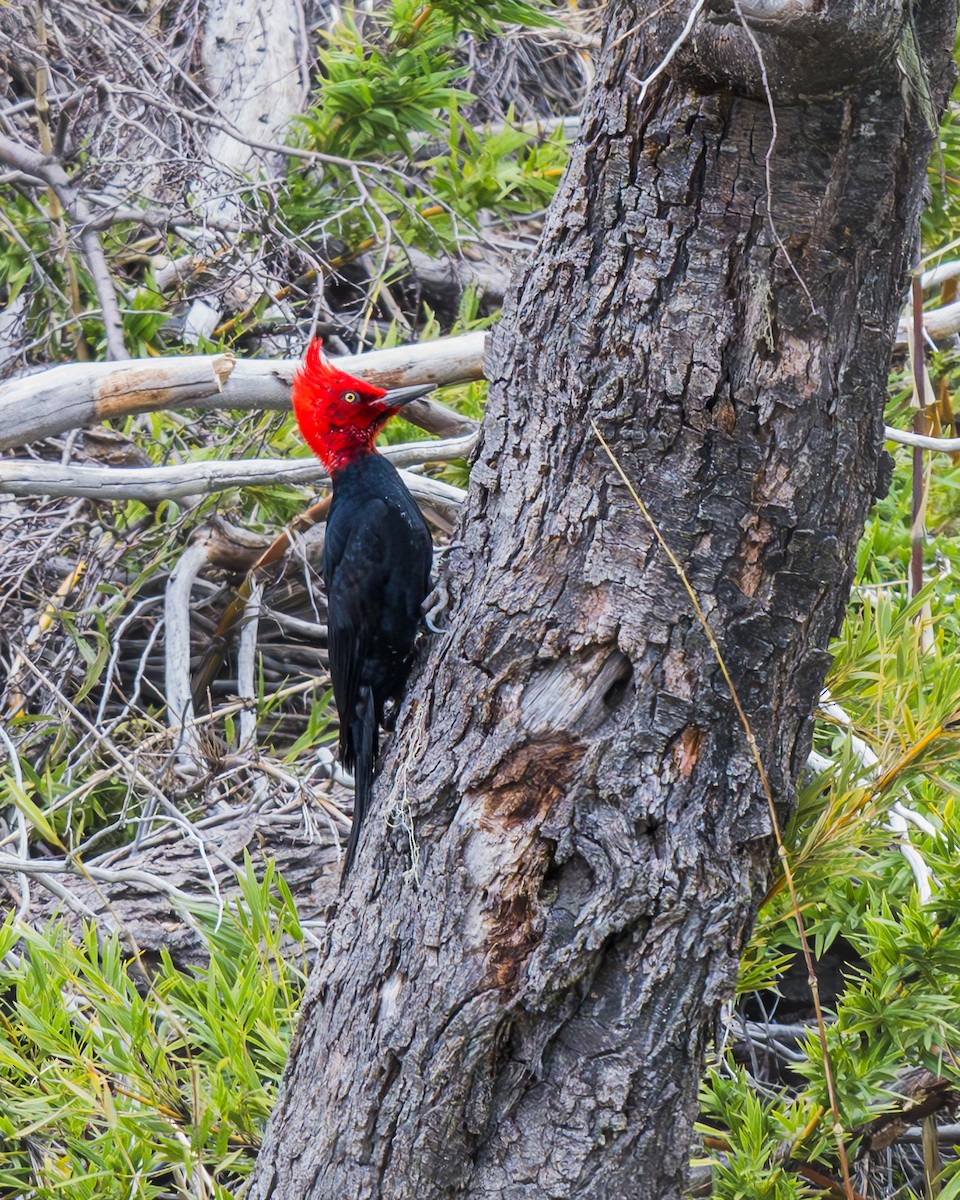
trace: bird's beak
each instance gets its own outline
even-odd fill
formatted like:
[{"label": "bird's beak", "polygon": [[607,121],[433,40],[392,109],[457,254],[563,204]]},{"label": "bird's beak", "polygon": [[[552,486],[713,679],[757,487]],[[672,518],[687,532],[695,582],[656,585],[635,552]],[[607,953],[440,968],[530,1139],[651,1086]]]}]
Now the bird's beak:
[{"label": "bird's beak", "polygon": [[435,383],[409,386],[391,390],[382,398],[381,402],[391,407],[402,407],[434,390],[436,386]]}]

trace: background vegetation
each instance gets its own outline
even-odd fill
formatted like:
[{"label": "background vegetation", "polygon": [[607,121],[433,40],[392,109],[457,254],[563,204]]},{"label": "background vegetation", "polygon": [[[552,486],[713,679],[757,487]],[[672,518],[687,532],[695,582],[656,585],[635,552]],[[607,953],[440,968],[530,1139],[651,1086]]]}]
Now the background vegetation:
[{"label": "background vegetation", "polygon": [[[349,797],[329,780],[330,723],[322,613],[315,600],[316,546],[306,540],[264,579],[255,697],[241,704],[234,642],[209,661],[224,610],[257,554],[310,503],[302,487],[233,489],[180,502],[0,501],[0,652],[5,672],[0,864],[10,912],[0,931],[0,1185],[5,1194],[68,1197],[241,1197],[285,1059],[309,963],[322,941],[323,895],[293,887],[303,877],[334,872]],[[592,13],[507,0],[482,5],[393,0],[373,13],[347,8],[315,22],[310,102],[291,125],[281,174],[232,180],[233,210],[192,224],[190,172],[158,197],[119,173],[101,125],[81,107],[71,134],[67,84],[89,86],[90,46],[63,8],[44,30],[7,13],[4,36],[27,38],[32,52],[5,63],[12,85],[4,122],[30,144],[55,150],[111,213],[100,238],[121,307],[124,346],[135,357],[233,351],[246,355],[296,355],[312,327],[336,350],[357,350],[487,327],[495,318],[510,263],[530,248],[565,161],[594,51]],[[810,769],[786,837],[819,970],[833,1073],[857,1194],[872,1197],[960,1197],[960,1128],[952,1123],[960,1088],[960,770],[960,603],[955,575],[960,457],[897,448],[891,488],[866,527],[847,619],[837,641]],[[740,980],[738,1003],[723,1014],[704,1100],[691,1193],[733,1200],[842,1195],[822,1059],[790,904],[780,877],[764,899]],[[55,191],[12,177],[0,193],[0,280],[6,375],[59,361],[103,358],[107,339],[95,279]],[[191,418],[167,411],[127,418],[111,431],[37,442],[29,451],[38,460],[151,464],[307,454],[287,415],[218,411]],[[198,706],[203,772],[182,772],[163,717],[163,597],[192,537],[213,529],[225,549],[205,563],[190,610],[196,673],[208,672]],[[888,422],[953,437],[959,362],[953,337],[924,352],[932,387],[920,409],[906,352],[893,364]],[[951,108],[930,174],[933,199],[922,232],[929,265],[951,263],[960,229],[960,129]],[[125,903],[138,885],[163,898],[170,937],[151,941]],[[203,869],[191,887],[158,863],[178,836]],[[448,390],[443,402],[475,419],[482,413],[483,384]],[[285,879],[271,865],[277,839],[292,836],[304,851]],[[179,9],[163,30],[170,47],[197,36]],[[257,841],[225,845],[238,813],[257,822]],[[930,307],[955,300],[957,272],[927,289]],[[427,469],[463,487],[467,464],[446,462]],[[116,34],[115,13],[104,9],[104,45]],[[394,439],[424,436],[397,422]],[[252,709],[256,736],[240,726]],[[225,234],[240,211],[247,225]]]}]

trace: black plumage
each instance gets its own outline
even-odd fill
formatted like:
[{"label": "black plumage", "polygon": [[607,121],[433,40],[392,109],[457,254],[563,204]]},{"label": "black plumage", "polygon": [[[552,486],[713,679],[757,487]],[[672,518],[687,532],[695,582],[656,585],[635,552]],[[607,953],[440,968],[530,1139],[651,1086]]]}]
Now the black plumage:
[{"label": "black plumage", "polygon": [[355,807],[342,877],[346,878],[356,854],[360,830],[370,801],[381,726],[390,728],[409,673],[423,602],[429,591],[433,543],[423,517],[395,468],[373,450],[359,455],[332,473],[333,495],[324,544],[323,571],[328,597],[328,648],[334,696],[340,719],[340,759],[355,775]]}]

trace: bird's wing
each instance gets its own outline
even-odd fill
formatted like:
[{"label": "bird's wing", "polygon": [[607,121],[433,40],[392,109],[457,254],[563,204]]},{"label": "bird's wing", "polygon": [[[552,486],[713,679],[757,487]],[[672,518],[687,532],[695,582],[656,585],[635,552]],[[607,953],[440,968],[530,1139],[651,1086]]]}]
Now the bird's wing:
[{"label": "bird's wing", "polygon": [[348,769],[353,769],[356,753],[349,730],[361,699],[362,669],[369,656],[371,639],[379,623],[382,598],[388,586],[389,565],[384,535],[388,515],[386,503],[375,497],[336,521],[332,513],[325,544],[324,571],[328,596],[328,652],[335,699],[340,719],[341,758]]}]

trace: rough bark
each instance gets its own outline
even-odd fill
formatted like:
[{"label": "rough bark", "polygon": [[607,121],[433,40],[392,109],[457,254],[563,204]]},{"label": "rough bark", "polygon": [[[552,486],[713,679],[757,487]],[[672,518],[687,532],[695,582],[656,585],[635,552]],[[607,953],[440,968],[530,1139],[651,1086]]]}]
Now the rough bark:
[{"label": "rough bark", "polygon": [[[770,820],[756,771],[718,666],[682,588],[590,430],[594,418],[683,563],[707,613],[748,714],[778,803],[787,811],[810,743],[811,714],[850,584],[857,540],[877,486],[885,381],[902,289],[914,250],[925,163],[946,89],[956,13],[949,0],[923,0],[910,12],[898,5],[824,4],[813,27],[757,28],[769,80],[784,80],[767,186],[771,117],[743,29],[702,14],[692,42],[643,90],[688,17],[689,5],[614,4],[585,128],[535,254],[514,285],[489,358],[491,395],[450,585],[450,629],[426,658],[384,767],[359,859],[307,993],[301,1028],[250,1193],[251,1198],[679,1197],[705,1046],[772,864]],[[818,46],[807,95],[794,95],[796,61]],[[848,28],[858,28],[873,66],[851,68]]]}]

